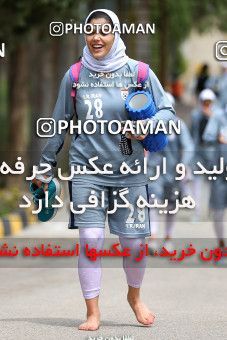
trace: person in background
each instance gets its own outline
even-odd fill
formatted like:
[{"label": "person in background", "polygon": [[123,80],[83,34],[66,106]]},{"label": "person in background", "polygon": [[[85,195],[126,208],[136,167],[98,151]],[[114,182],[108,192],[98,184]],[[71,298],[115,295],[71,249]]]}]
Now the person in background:
[{"label": "person in background", "polygon": [[209,65],[205,63],[206,64],[201,65],[201,67],[199,73],[197,77],[196,82],[195,92],[198,97],[200,93],[200,92],[204,90],[207,86],[207,82],[209,78]]},{"label": "person in background", "polygon": [[180,102],[184,91],[184,87],[182,82],[177,75],[173,75],[173,79],[171,85],[171,91],[174,98],[177,102]]},{"label": "person in background", "polygon": [[227,62],[221,62],[220,65],[220,74],[218,75],[210,75],[210,76],[206,82],[206,88],[208,88],[212,90],[215,94],[219,103],[219,104],[224,110],[227,103],[227,94],[226,90],[227,86]]},{"label": "person in background", "polygon": [[[216,97],[215,93],[210,89],[204,89],[199,95],[199,102],[198,106],[192,111],[191,133],[195,146],[195,150],[193,162],[193,170],[198,170],[197,162],[201,162],[207,169],[211,168],[214,162],[215,146],[212,144],[207,145],[203,139],[203,134],[210,118],[215,112],[220,112],[221,110],[219,106],[215,103]],[[193,196],[195,200],[196,204],[195,213],[193,218],[196,222],[202,215],[202,209],[201,202],[205,200],[202,197],[202,193],[204,196],[203,184],[204,184],[202,175],[195,175],[193,181]]]},{"label": "person in background", "polygon": [[218,99],[222,108],[226,111],[227,109],[227,62],[223,62],[221,65],[221,71],[222,71],[220,76],[218,79]]},{"label": "person in background", "polygon": [[[213,114],[208,123],[203,135],[203,139],[206,143],[215,145],[215,155],[214,164],[219,168],[221,167],[220,162],[221,157],[223,157],[223,169],[226,169],[227,163],[227,111],[218,111]],[[225,247],[224,236],[224,216],[225,210],[227,206],[227,192],[226,173],[224,170],[220,175],[214,177],[217,177],[211,181],[210,208],[213,213],[213,220],[215,233],[218,240],[218,245],[221,249]],[[227,93],[227,87],[226,90]]]},{"label": "person in background", "polygon": [[[179,135],[174,132],[168,135],[168,144],[162,152],[152,153],[148,153],[148,165],[149,173],[152,173],[155,166],[159,165],[162,167],[163,158],[166,157],[167,170],[167,174],[161,174],[157,180],[151,181],[148,186],[150,201],[152,202],[152,195],[156,195],[154,196],[161,202],[168,198],[169,203],[168,207],[172,210],[175,206],[177,197],[187,195],[191,192],[189,183],[192,181],[191,167],[190,165],[192,161],[194,153],[194,144],[188,128],[182,119],[176,116],[176,120],[180,120],[181,131]],[[155,241],[160,223],[158,210],[155,208],[150,210],[151,237],[149,247],[151,255],[157,247],[157,242]],[[165,227],[164,246],[169,250],[173,249],[172,237],[176,219],[176,214],[165,214]],[[177,175],[176,170],[176,165],[179,163],[184,163],[186,170],[186,177],[181,181],[174,180]],[[173,108],[175,105],[175,100],[171,93],[166,92],[167,96]],[[174,194],[177,191],[179,195]]]}]

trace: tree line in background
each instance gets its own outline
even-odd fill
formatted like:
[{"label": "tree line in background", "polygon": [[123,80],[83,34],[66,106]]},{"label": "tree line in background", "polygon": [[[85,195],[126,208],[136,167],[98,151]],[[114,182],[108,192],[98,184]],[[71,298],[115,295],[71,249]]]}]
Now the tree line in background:
[{"label": "tree line in background", "polygon": [[[123,1],[99,0],[94,1],[70,0],[39,0],[35,1],[23,0],[0,0],[1,15],[0,20],[0,42],[6,42],[6,58],[2,59],[0,65],[0,142],[0,150],[1,158],[13,165],[20,154],[29,166],[37,164],[44,141],[36,136],[35,129],[37,119],[45,116],[49,117],[55,103],[60,80],[64,73],[73,62],[78,59],[82,51],[83,37],[71,34],[59,37],[50,37],[49,32],[49,23],[53,21],[69,22],[71,20],[80,23],[91,10],[98,8],[108,8],[114,10],[118,15],[121,22],[132,23],[151,22],[156,24],[156,34],[151,37],[123,36],[129,56],[135,59],[141,58],[152,66],[165,88],[171,78],[178,77],[182,70],[182,58],[180,52],[180,46],[193,28],[203,31],[215,25],[222,30],[227,31],[227,0],[161,0],[127,0]],[[7,186],[14,184],[21,185],[23,180],[22,176],[9,176],[7,180]],[[0,185],[5,185],[1,181]]]}]

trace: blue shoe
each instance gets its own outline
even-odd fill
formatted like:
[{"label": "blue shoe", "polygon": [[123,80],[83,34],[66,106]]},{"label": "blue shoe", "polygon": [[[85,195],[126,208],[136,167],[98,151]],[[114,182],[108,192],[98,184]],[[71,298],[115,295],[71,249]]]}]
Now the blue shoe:
[{"label": "blue shoe", "polygon": [[126,110],[128,111],[130,119],[133,120],[143,120],[149,118],[150,118],[156,114],[157,110],[151,96],[149,92],[143,91],[135,91],[137,92],[132,92],[127,98],[125,104]]},{"label": "blue shoe", "polygon": [[38,217],[39,221],[44,222],[46,222],[53,218],[56,215],[58,208],[53,208],[52,206],[55,202],[55,195],[60,196],[61,192],[61,186],[59,182],[56,178],[53,178],[48,184],[48,188],[46,192],[48,193],[48,197],[47,204],[46,203],[46,197],[44,189],[44,184],[43,182],[42,187],[39,188],[33,183],[30,184],[30,190],[33,195],[33,200],[34,204],[38,207],[39,205],[39,201],[41,198],[42,202],[42,208],[40,212],[38,213]]}]

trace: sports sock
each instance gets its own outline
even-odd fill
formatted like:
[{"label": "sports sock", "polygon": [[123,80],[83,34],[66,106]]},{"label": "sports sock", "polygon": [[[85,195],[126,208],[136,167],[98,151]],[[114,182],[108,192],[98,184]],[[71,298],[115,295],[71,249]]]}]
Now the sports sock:
[{"label": "sports sock", "polygon": [[103,249],[104,241],[104,228],[79,228],[80,246],[80,252],[78,262],[78,270],[79,278],[83,295],[85,299],[90,299],[95,297],[99,295],[100,291],[102,270],[101,269],[101,260],[99,256],[95,261],[91,261],[85,254],[85,247],[87,243],[90,248],[94,248],[98,250]]}]

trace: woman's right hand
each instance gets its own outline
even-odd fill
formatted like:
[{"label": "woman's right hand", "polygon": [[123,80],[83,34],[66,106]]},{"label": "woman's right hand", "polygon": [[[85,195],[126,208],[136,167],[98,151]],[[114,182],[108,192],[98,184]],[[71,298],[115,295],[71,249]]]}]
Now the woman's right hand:
[{"label": "woman's right hand", "polygon": [[[39,189],[41,186],[42,186],[43,182],[35,178],[32,180],[32,184],[33,183],[38,186]],[[44,183],[44,190],[45,192],[48,188],[48,183]],[[44,175],[45,178],[47,178],[49,177]]]}]

